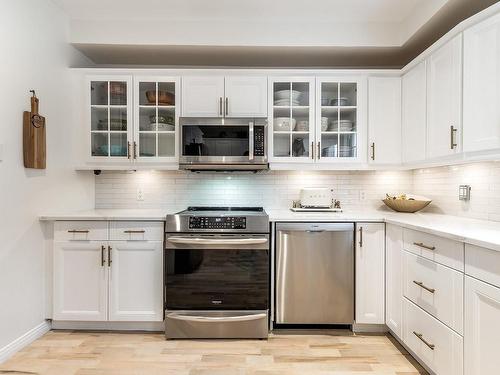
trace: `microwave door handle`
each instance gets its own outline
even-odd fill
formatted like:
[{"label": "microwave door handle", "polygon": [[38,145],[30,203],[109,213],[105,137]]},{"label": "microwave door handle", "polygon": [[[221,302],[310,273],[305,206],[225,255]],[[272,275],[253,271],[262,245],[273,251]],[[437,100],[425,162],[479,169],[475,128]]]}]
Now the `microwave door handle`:
[{"label": "microwave door handle", "polygon": [[249,160],[252,161],[254,160],[254,122],[252,121],[250,122],[249,123]]}]

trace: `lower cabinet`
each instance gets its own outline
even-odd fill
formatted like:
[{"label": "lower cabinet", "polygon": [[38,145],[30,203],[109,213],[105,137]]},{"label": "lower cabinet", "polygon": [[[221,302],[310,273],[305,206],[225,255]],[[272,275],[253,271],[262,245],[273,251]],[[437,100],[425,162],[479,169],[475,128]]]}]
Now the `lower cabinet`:
[{"label": "lower cabinet", "polygon": [[54,248],[53,309],[53,320],[100,321],[107,320],[108,290],[108,268],[105,262],[106,245],[101,241],[64,241],[55,243]]},{"label": "lower cabinet", "polygon": [[[403,299],[404,309],[404,324],[403,339],[408,348],[418,356],[423,363],[427,366],[435,373],[441,375],[459,375],[463,374],[463,338],[451,329],[417,306],[405,298]],[[487,374],[485,373],[469,373],[471,374]]]},{"label": "lower cabinet", "polygon": [[[138,322],[163,320],[163,223],[136,223],[130,229],[131,222],[111,225],[111,234],[105,229],[100,236],[109,238],[109,240],[95,240],[74,239],[70,236],[64,237],[66,233],[92,233],[92,222],[80,222],[73,224],[66,222],[58,222],[55,226],[56,231],[54,247],[53,290],[53,319],[60,321],[121,321]],[[124,236],[133,240],[120,239]],[[108,229],[108,223],[103,227]]]},{"label": "lower cabinet", "polygon": [[386,324],[391,331],[399,337],[402,337],[402,302],[403,294],[402,287],[403,283],[402,278],[403,229],[397,225],[386,224],[386,255],[385,259],[386,277]]},{"label": "lower cabinet", "polygon": [[384,314],[385,306],[385,223],[356,223],[356,249],[355,253],[356,265],[356,308],[355,319],[356,323],[365,324],[385,324],[385,318]]},{"label": "lower cabinet", "polygon": [[499,346],[498,342],[500,335],[500,288],[483,282],[471,277],[465,276],[465,330],[464,335],[465,341],[464,352],[465,356],[464,360],[465,374],[470,375],[481,374],[499,374],[500,364]]},{"label": "lower cabinet", "polygon": [[109,270],[109,321],[163,321],[163,288],[162,261],[163,243],[159,241],[131,242],[124,241],[116,241],[109,244],[111,249],[108,263],[111,263]]}]

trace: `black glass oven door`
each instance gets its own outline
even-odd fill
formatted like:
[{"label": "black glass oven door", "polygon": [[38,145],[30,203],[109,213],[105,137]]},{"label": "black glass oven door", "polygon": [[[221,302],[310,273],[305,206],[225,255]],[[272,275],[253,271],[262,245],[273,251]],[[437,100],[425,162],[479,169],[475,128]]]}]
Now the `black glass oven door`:
[{"label": "black glass oven door", "polygon": [[239,249],[183,249],[179,250],[167,249],[165,253],[166,283],[166,306],[168,310],[204,310],[211,309],[234,310],[261,310],[268,309],[269,287],[269,250]]}]

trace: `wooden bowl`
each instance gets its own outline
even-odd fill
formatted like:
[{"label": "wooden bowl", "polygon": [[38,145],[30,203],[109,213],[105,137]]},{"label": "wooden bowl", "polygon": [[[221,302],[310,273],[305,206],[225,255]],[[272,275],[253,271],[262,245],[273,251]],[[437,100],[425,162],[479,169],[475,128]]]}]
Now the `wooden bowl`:
[{"label": "wooden bowl", "polygon": [[[158,91],[159,98],[158,99],[158,105],[175,105],[175,95],[172,93],[165,91],[160,91],[162,90]],[[150,91],[146,91],[146,95],[147,99],[150,104],[156,104],[156,91],[154,90],[148,90]]]},{"label": "wooden bowl", "polygon": [[412,199],[393,199],[387,198],[382,201],[389,207],[394,210],[398,212],[414,213],[424,208],[432,202],[432,200],[419,196],[407,196]]}]

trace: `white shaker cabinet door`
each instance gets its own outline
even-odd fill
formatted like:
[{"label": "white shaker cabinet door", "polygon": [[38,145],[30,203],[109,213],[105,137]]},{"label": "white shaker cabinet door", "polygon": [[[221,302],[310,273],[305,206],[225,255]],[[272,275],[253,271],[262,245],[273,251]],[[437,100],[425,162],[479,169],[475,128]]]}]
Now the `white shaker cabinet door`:
[{"label": "white shaker cabinet door", "polygon": [[402,151],[402,159],[403,163],[409,163],[423,161],[426,155],[426,62],[424,61],[416,66],[402,77],[402,139],[401,143]]},{"label": "white shaker cabinet door", "polygon": [[108,254],[110,266],[109,281],[109,321],[163,321],[163,249],[161,241],[114,241],[109,243]]},{"label": "white shaker cabinet door", "polygon": [[225,91],[224,114],[227,117],[267,117],[267,77],[239,76],[227,76],[225,79]]},{"label": "white shaker cabinet door", "polygon": [[395,225],[386,224],[386,257],[385,261],[386,267],[386,324],[392,332],[402,339],[402,330],[403,292],[402,288],[403,284],[402,275],[402,260],[403,238],[403,228]]},{"label": "white shaker cabinet door", "polygon": [[464,89],[463,134],[464,152],[473,152],[487,150],[500,149],[500,72],[499,68],[500,62],[500,13],[468,29],[464,33]]},{"label": "white shaker cabinet door", "polygon": [[224,77],[220,76],[186,76],[182,78],[182,99],[181,103],[182,111],[182,116],[187,117],[222,117],[224,112]]},{"label": "white shaker cabinet door", "polygon": [[107,295],[108,274],[105,250],[105,243],[97,241],[67,241],[54,243],[54,270],[53,281],[54,285],[53,320],[80,321],[107,321]]},{"label": "white shaker cabinet door", "polygon": [[453,155],[461,150],[461,112],[462,90],[462,35],[459,34],[431,55],[427,61],[427,158],[437,158]]},{"label": "white shaker cabinet door", "polygon": [[355,319],[356,323],[369,324],[385,324],[384,308],[385,304],[385,227],[385,223],[356,223],[356,306]]},{"label": "white shaker cabinet door", "polygon": [[465,374],[497,374],[500,368],[500,361],[498,339],[500,336],[500,289],[491,285],[470,277],[466,275],[465,282],[465,313],[464,352],[464,360]]},{"label": "white shaker cabinet door", "polygon": [[369,148],[368,152],[370,164],[401,164],[401,77],[373,77],[368,80],[369,94],[369,113],[368,117],[369,121]]}]

